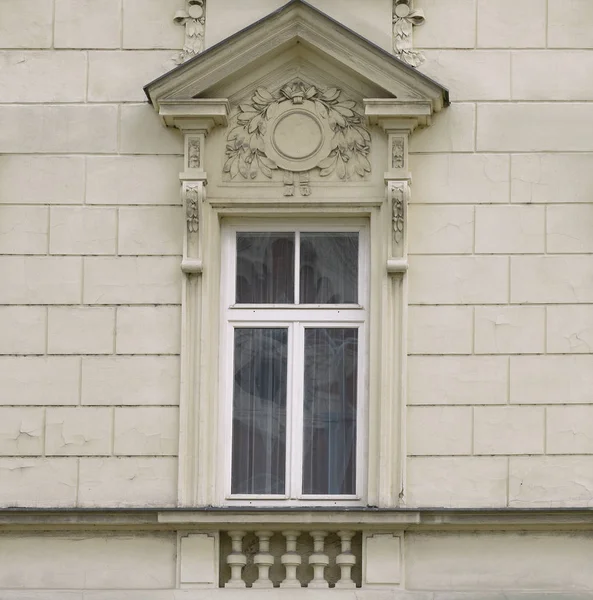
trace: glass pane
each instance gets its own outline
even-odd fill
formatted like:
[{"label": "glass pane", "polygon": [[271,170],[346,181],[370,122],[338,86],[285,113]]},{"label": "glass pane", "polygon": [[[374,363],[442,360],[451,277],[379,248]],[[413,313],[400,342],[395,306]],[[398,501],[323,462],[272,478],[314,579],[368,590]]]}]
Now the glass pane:
[{"label": "glass pane", "polygon": [[356,494],[356,442],[358,330],[337,328],[310,328],[305,330],[304,409],[303,494],[330,494],[335,495]]},{"label": "glass pane", "polygon": [[235,334],[233,418],[232,455],[232,494],[283,494],[285,489],[287,368],[288,329],[246,328],[236,328]]},{"label": "glass pane", "polygon": [[294,233],[237,233],[237,242],[236,303],[294,303]]},{"label": "glass pane", "polygon": [[301,233],[300,262],[300,303],[324,304],[353,303],[358,303],[358,233]]}]

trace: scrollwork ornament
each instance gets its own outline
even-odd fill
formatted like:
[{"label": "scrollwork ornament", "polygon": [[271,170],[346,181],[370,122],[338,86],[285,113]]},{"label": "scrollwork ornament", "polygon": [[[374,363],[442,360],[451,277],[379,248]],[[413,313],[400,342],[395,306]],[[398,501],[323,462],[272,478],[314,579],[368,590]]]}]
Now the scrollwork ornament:
[{"label": "scrollwork ornament", "polygon": [[[233,179],[238,176],[251,181],[260,173],[272,180],[274,171],[284,170],[285,195],[294,195],[294,177],[290,177],[291,170],[280,166],[266,154],[265,137],[268,125],[285,107],[285,102],[305,106],[305,110],[310,110],[331,133],[331,141],[326,154],[319,156],[319,161],[313,168],[318,169],[319,177],[326,177],[334,173],[343,181],[356,176],[363,178],[372,171],[368,155],[370,151],[371,136],[364,126],[364,116],[356,110],[356,102],[343,97],[342,91],[336,88],[321,89],[298,80],[284,86],[274,94],[261,86],[255,90],[249,103],[240,104],[234,118],[235,126],[231,128],[227,136],[226,157],[223,172]],[[309,174],[304,175],[305,170],[300,169],[299,190],[302,195],[310,195]]]},{"label": "scrollwork ornament", "polygon": [[174,19],[176,24],[185,26],[185,37],[184,46],[182,50],[174,59],[177,64],[181,64],[204,50],[205,14],[205,4],[206,0],[187,0],[187,8],[176,12]]},{"label": "scrollwork ornament", "polygon": [[199,169],[201,164],[201,157],[200,142],[199,138],[191,138],[188,143],[188,167],[194,169]]},{"label": "scrollwork ornament", "polygon": [[414,26],[422,25],[425,21],[424,12],[420,9],[414,10],[411,5],[413,0],[393,0],[393,48],[396,56],[411,66],[417,67],[425,61],[424,55],[419,51],[413,49],[412,42],[412,35]]},{"label": "scrollwork ornament", "polygon": [[199,230],[199,207],[201,194],[200,185],[195,185],[193,186],[187,186],[185,190],[186,214],[188,230],[191,233],[197,233]]},{"label": "scrollwork ornament", "polygon": [[392,209],[392,216],[393,238],[394,244],[398,245],[402,243],[404,235],[405,217],[405,206],[406,194],[403,186],[399,185],[395,185],[391,187]]},{"label": "scrollwork ornament", "polygon": [[395,136],[392,140],[392,169],[400,169],[404,168],[405,164],[405,148],[404,139]]}]

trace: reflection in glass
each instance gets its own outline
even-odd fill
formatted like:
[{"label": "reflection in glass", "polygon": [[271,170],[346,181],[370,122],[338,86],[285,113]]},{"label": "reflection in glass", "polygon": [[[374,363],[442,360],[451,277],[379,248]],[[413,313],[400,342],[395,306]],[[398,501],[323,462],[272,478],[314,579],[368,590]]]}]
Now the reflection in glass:
[{"label": "reflection in glass", "polygon": [[232,475],[231,490],[233,494],[283,494],[285,490],[287,374],[287,354],[288,330],[284,328],[236,328],[235,333],[232,456]]},{"label": "reflection in glass", "polygon": [[358,330],[339,328],[307,328],[305,332],[304,409],[303,454],[303,494],[341,495],[356,494],[356,439]]},{"label": "reflection in glass", "polygon": [[332,233],[301,233],[300,262],[300,304],[322,304],[358,303],[358,233]]},{"label": "reflection in glass", "polygon": [[237,242],[236,303],[294,303],[294,233],[237,233]]}]

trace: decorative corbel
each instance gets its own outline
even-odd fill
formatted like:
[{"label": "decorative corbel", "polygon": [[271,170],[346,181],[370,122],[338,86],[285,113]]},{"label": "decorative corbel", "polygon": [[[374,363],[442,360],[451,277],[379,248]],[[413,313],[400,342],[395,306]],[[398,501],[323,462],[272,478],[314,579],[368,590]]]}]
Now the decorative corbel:
[{"label": "decorative corbel", "polygon": [[174,23],[185,26],[185,40],[183,49],[174,59],[177,64],[181,64],[204,50],[205,14],[205,0],[187,0],[187,9],[183,10],[177,11],[174,17]]},{"label": "decorative corbel", "polygon": [[414,26],[422,25],[425,21],[424,13],[421,9],[415,10],[412,7],[412,0],[393,0],[393,48],[394,52],[397,57],[413,67],[417,67],[425,61],[423,54],[419,51],[413,49],[412,35]]},{"label": "decorative corbel", "polygon": [[205,196],[205,181],[189,181],[182,184],[182,198],[186,216],[187,228],[185,235],[185,240],[183,258],[181,267],[183,272],[189,275],[202,273],[202,261],[200,255],[199,233],[200,215],[201,205]]}]

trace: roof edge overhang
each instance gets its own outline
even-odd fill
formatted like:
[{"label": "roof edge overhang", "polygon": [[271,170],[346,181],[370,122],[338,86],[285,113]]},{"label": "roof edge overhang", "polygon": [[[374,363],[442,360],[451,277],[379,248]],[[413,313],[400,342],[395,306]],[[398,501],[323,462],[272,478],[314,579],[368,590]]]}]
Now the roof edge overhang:
[{"label": "roof edge overhang", "polygon": [[[150,102],[168,125],[197,116],[212,118],[216,124],[226,123],[229,107],[224,105],[225,99],[208,101],[219,105],[210,107],[213,113],[208,115],[205,105],[207,99],[198,96],[228,78],[244,73],[252,63],[264,60],[270,54],[294,45],[303,44],[354,72],[359,77],[384,90],[387,98],[371,99],[365,103],[367,116],[376,122],[378,118],[415,116],[419,125],[429,124],[431,113],[437,112],[450,103],[448,90],[433,80],[302,0],[292,0],[279,9],[215,45],[146,85],[144,90]],[[406,99],[397,97],[402,87],[408,92]]]}]

